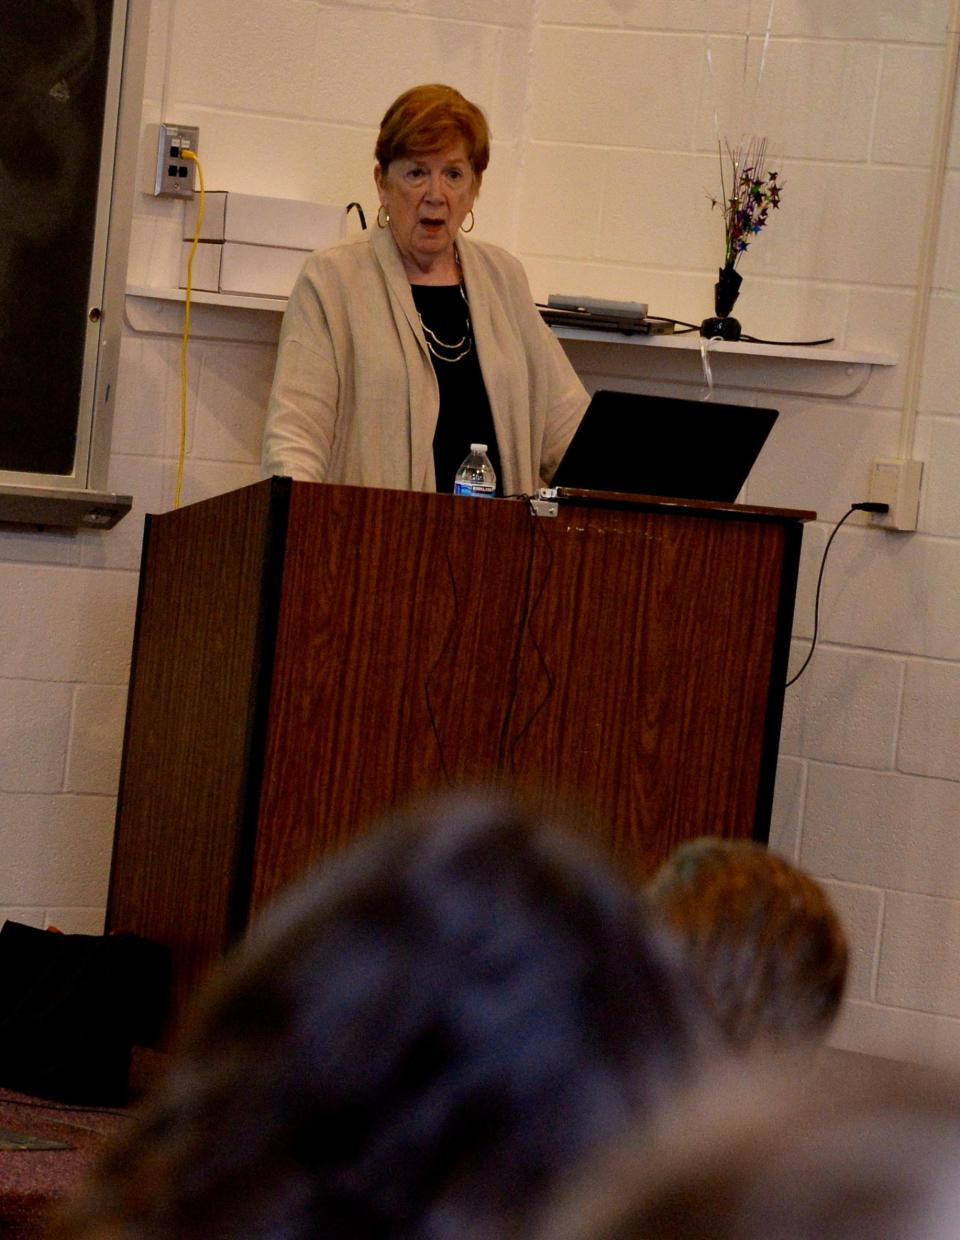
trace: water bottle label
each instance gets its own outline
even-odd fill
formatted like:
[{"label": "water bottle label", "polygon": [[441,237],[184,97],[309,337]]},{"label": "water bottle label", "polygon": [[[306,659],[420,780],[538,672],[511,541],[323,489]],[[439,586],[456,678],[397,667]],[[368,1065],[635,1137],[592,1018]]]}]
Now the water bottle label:
[{"label": "water bottle label", "polygon": [[475,483],[471,483],[456,481],[454,488],[454,494],[458,495],[476,497],[491,498],[495,498],[495,484]]}]

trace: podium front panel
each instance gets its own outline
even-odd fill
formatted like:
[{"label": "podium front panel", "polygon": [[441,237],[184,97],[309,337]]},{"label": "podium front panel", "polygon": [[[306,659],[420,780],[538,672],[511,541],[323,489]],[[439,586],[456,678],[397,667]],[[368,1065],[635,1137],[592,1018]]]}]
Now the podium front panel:
[{"label": "podium front panel", "polygon": [[529,504],[272,480],[150,520],[144,550],[107,922],[168,944],[173,950],[177,1011],[253,916],[286,885],[402,801],[452,784],[506,781],[519,784],[548,813],[573,806],[636,878],[649,873],[680,841],[701,834],[767,838],[804,514],[658,502],[562,505],[556,517],[533,516]]},{"label": "podium front panel", "polygon": [[556,518],[533,516],[527,504],[295,484],[291,503],[254,874],[254,903],[260,905],[310,861],[339,847],[398,800],[447,784],[504,779],[521,782],[545,808],[583,805],[634,873],[646,873],[680,840],[702,833],[736,836],[758,835],[758,800],[769,729],[779,732],[779,700],[770,701],[784,607],[784,569],[799,548],[799,524],[708,512],[564,506]]}]

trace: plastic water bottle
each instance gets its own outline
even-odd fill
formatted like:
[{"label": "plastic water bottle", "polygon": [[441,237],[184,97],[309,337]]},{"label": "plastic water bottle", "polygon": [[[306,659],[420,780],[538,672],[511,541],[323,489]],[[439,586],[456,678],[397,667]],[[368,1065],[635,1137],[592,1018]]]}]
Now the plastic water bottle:
[{"label": "plastic water bottle", "polygon": [[496,475],[487,453],[487,444],[470,444],[470,452],[457,471],[455,476],[454,495],[494,498],[496,490]]}]

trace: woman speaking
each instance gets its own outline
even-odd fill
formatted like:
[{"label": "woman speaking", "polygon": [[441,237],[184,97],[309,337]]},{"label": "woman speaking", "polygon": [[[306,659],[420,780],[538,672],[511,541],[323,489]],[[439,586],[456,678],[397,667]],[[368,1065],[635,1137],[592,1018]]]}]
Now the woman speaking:
[{"label": "woman speaking", "polygon": [[428,491],[453,491],[454,474],[475,442],[485,442],[497,476],[498,495],[530,494],[551,477],[589,401],[560,345],[538,315],[520,262],[497,246],[464,239],[474,224],[473,208],[489,157],[489,130],[481,110],[449,86],[423,84],[404,93],[387,109],[378,134],[374,175],[380,202],[376,228],[309,258],[292,292],[282,328],[264,439],[264,470],[306,480]]}]

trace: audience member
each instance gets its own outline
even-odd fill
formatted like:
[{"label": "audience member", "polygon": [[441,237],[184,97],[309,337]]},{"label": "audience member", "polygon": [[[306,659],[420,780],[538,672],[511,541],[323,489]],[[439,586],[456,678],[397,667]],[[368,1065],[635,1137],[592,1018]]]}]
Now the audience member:
[{"label": "audience member", "polygon": [[637,908],[636,893],[576,838],[528,815],[506,796],[458,793],[427,803],[381,828],[286,897],[253,933],[204,1006],[171,1074],[71,1211],[61,1236],[234,1239],[503,1237],[518,1234],[561,1176],[665,1100],[700,1059],[699,1024],[679,964]]},{"label": "audience member", "polygon": [[651,1131],[611,1152],[566,1190],[535,1234],[537,1240],[954,1240],[960,1233],[960,1094],[957,1082],[932,1076],[924,1085],[901,1083],[893,1072],[873,1075],[853,1086],[797,1084],[773,1073],[771,1064],[748,1065],[741,1059],[736,1068],[698,1085]]},{"label": "audience member", "polygon": [[799,868],[757,843],[707,837],[679,846],[645,889],[649,905],[677,935],[687,955],[700,990],[728,1046],[737,1050],[797,1047],[822,1040],[836,1016],[844,990],[848,963],[847,941],[838,918],[822,888]]}]

